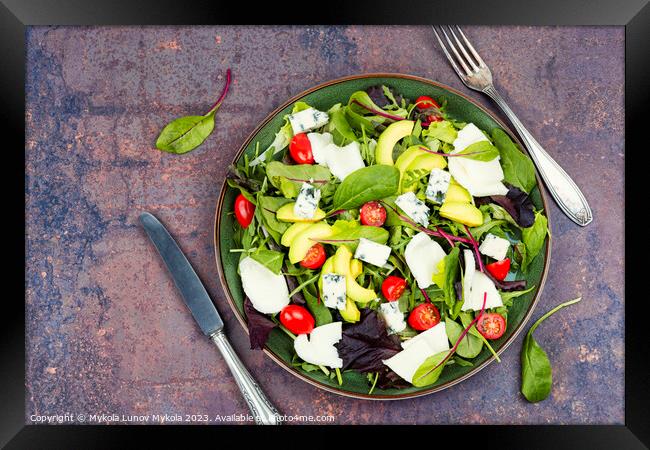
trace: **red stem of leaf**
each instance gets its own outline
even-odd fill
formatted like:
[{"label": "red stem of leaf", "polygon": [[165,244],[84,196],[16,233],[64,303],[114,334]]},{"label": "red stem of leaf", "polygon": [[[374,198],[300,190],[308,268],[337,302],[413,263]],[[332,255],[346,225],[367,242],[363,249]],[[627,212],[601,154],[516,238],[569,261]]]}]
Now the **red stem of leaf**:
[{"label": "red stem of leaf", "polygon": [[403,117],[392,115],[385,112],[384,111],[376,110],[365,105],[355,99],[352,102],[377,115],[397,121],[405,120],[405,118]]},{"label": "red stem of leaf", "polygon": [[434,151],[422,146],[419,146],[419,150],[420,149],[428,153],[439,155],[447,157],[466,157],[472,155],[480,154],[486,152],[473,152],[461,154],[451,154],[443,152],[440,152]]},{"label": "red stem of leaf", "polygon": [[482,259],[480,255],[478,242],[474,239],[467,225],[464,225],[466,232],[470,238],[470,242],[473,247],[476,257],[477,261],[479,265],[479,270],[484,273],[485,273],[485,267],[484,267]]},{"label": "red stem of leaf", "polygon": [[210,109],[207,114],[215,109],[221,104],[225,97],[229,89],[229,87],[231,83],[231,70],[229,67],[226,72],[226,83],[223,90],[218,99],[213,105]]},{"label": "red stem of leaf", "polygon": [[420,288],[420,290],[424,297],[427,303],[431,303],[430,297],[428,295],[424,289]]},{"label": "red stem of leaf", "polygon": [[308,180],[304,179],[294,178],[284,177],[288,180],[296,182],[301,182],[319,184],[324,184],[328,182],[328,180]]}]

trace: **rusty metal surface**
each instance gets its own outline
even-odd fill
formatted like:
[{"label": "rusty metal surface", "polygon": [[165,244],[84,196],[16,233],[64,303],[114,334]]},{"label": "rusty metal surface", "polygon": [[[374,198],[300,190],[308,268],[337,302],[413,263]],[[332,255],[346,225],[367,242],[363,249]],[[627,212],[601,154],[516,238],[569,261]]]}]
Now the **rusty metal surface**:
[{"label": "rusty metal surface", "polygon": [[[548,281],[533,319],[560,302],[582,294],[584,301],[559,313],[540,327],[535,335],[553,362],[554,388],[548,400],[531,406],[519,393],[519,354],[523,333],[502,356],[502,364],[493,364],[463,383],[427,397],[380,403],[339,397],[299,381],[260,352],[248,350],[247,336],[228,308],[217,278],[212,246],[212,223],[215,201],[229,161],[255,125],[286,98],[328,79],[364,72],[401,72],[427,77],[459,89],[495,111],[490,102],[465,88],[439,51],[427,27],[36,27],[28,30],[26,179],[27,261],[26,325],[27,371],[26,423],[33,423],[33,415],[74,414],[73,422],[88,421],[89,414],[108,414],[103,423],[135,423],[127,417],[157,414],[207,415],[211,418],[248,413],[232,378],[213,346],[201,335],[136,219],[144,209],[157,215],[179,241],[222,313],[232,344],[280,410],[287,415],[332,415],[335,423],[383,424],[400,423],[622,424],[624,420],[624,279],[623,275],[624,99],[624,29],[603,27],[467,27],[467,31],[491,67],[505,98],[541,143],[578,182],[594,210],[594,222],[585,229],[575,226],[552,204],[552,258]],[[218,94],[226,67],[232,67],[235,82],[218,115],[214,134],[197,150],[181,157],[160,152],[152,146],[161,127],[175,116],[204,112]]]}]

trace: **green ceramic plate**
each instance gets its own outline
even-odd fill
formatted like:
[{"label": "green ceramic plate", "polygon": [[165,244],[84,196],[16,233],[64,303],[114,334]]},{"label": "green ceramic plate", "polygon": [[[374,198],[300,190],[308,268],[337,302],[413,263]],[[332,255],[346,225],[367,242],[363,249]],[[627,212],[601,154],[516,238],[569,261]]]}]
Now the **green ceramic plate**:
[{"label": "green ceramic plate", "polygon": [[[447,112],[458,120],[475,123],[481,129],[489,131],[496,127],[504,129],[523,148],[512,132],[498,119],[471,99],[448,87],[420,77],[398,74],[371,74],[341,78],[325,83],[308,90],[289,100],[269,115],[247,139],[235,157],[235,162],[239,161],[244,154],[253,155],[257,141],[262,149],[270,145],[276,132],[283,125],[283,116],[290,112],[293,103],[301,100],[320,110],[326,110],[337,102],[346,103],[350,95],[357,90],[363,90],[373,85],[386,84],[411,100],[423,95],[447,99]],[[280,365],[301,379],[323,389],[343,395],[366,399],[399,399],[429,394],[449,387],[476,373],[495,359],[485,347],[480,355],[474,359],[473,367],[447,366],[435,384],[422,388],[412,387],[405,389],[376,389],[368,396],[369,387],[365,375],[350,371],[343,373],[343,385],[339,386],[336,379],[332,380],[319,371],[307,372],[292,366],[293,342],[289,337],[276,328],[270,335],[265,352]],[[227,298],[234,313],[244,328],[248,331],[243,310],[243,292],[237,270],[239,254],[229,252],[233,245],[232,234],[234,223],[232,212],[236,191],[227,186],[224,180],[215,217],[215,254],[220,278]],[[536,285],[536,290],[517,299],[509,312],[508,327],[503,337],[491,343],[498,353],[502,352],[521,330],[531,315],[544,283],[548,267],[550,246],[547,238],[545,251],[540,253],[532,263],[527,278],[529,285]],[[536,207],[547,211],[545,194],[536,187],[530,196]]]}]

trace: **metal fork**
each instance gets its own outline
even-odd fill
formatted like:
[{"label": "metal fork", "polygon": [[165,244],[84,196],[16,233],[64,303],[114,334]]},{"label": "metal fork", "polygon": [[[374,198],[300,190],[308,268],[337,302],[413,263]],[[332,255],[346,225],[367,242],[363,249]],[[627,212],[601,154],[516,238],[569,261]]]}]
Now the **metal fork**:
[{"label": "metal fork", "polygon": [[578,225],[585,226],[592,221],[592,212],[583,194],[571,178],[541,146],[524,126],[495,88],[493,84],[491,71],[469,41],[459,26],[447,26],[447,30],[439,25],[440,33],[432,26],[439,43],[455,71],[466,86],[470,88],[484,93],[493,99],[506,115],[521,137],[528,151],[548,189],[562,211]]}]

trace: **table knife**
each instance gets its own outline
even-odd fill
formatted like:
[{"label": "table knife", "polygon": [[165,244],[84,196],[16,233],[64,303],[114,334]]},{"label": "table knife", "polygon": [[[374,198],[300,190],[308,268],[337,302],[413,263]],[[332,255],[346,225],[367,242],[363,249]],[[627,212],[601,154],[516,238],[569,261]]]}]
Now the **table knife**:
[{"label": "table knife", "polygon": [[218,348],[232,373],[239,388],[257,424],[266,425],[277,425],[281,423],[280,415],[248,371],[232,347],[224,333],[224,324],[204,286],[176,242],[157,218],[146,211],[138,217],[148,236],[153,243],[168,269],[189,310],[202,331]]}]

